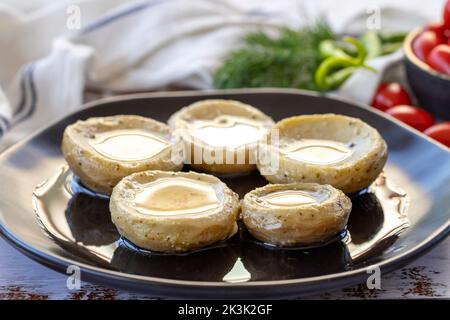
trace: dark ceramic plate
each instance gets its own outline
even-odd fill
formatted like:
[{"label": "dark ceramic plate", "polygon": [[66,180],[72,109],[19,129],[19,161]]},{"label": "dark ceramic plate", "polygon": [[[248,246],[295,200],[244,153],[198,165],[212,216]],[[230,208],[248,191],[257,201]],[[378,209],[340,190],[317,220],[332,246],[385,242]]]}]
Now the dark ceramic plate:
[{"label": "dark ceramic plate", "polygon": [[[374,265],[381,267],[382,273],[389,272],[415,258],[444,238],[450,230],[450,153],[438,144],[373,110],[340,100],[335,100],[295,90],[257,89],[225,91],[140,94],[110,98],[89,104],[86,108],[59,121],[9,149],[0,156],[0,230],[4,237],[25,254],[46,265],[62,272],[70,265],[79,265],[83,280],[100,282],[119,287],[144,291],[159,296],[202,298],[271,298],[292,297],[314,292],[321,292],[366,281],[368,268]],[[224,98],[235,99],[252,104],[277,120],[293,115],[334,112],[360,118],[378,129],[387,141],[390,153],[384,173],[370,189],[352,197],[353,207],[347,233],[338,240],[322,247],[310,249],[280,249],[267,247],[256,241],[242,228],[236,236],[211,248],[185,255],[164,255],[141,251],[120,237],[109,219],[108,200],[94,195],[80,186],[68,171],[60,151],[60,143],[64,127],[79,119],[117,114],[140,114],[165,122],[171,114],[187,104],[204,98]],[[226,183],[241,195],[253,188],[267,183],[258,173],[244,177],[224,179]]]}]

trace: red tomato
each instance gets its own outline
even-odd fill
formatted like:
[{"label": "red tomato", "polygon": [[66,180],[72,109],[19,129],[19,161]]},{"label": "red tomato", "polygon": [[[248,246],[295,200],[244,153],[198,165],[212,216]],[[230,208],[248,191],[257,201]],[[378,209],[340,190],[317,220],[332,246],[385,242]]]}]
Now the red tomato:
[{"label": "red tomato", "polygon": [[444,7],[444,11],[443,18],[445,27],[450,30],[450,0],[447,0],[447,1]]},{"label": "red tomato", "polygon": [[437,23],[431,23],[426,26],[425,25],[424,31],[430,31],[434,32],[437,36],[439,40],[440,43],[443,43],[447,41],[447,39],[446,38],[450,36],[450,30],[448,30],[444,23],[445,22],[439,22]]},{"label": "red tomato", "polygon": [[420,60],[425,61],[428,55],[434,47],[442,43],[442,37],[440,37],[434,32],[429,30],[421,33],[414,40],[412,46],[413,51]]},{"label": "red tomato", "polygon": [[450,122],[443,122],[445,123],[440,123],[432,126],[425,130],[424,133],[430,137],[440,142],[450,148]]},{"label": "red tomato", "polygon": [[426,59],[426,63],[435,70],[447,75],[450,75],[450,46],[445,44],[441,44],[441,45],[436,46],[429,54]]},{"label": "red tomato", "polygon": [[399,105],[401,106],[396,106],[387,110],[386,113],[418,130],[423,131],[434,124],[435,120],[431,114],[423,109],[407,105]]},{"label": "red tomato", "polygon": [[390,108],[397,105],[409,105],[412,103],[410,98],[407,92],[399,83],[395,82],[389,83],[382,83],[379,88],[373,100],[372,105],[376,108],[382,111],[385,111]]}]

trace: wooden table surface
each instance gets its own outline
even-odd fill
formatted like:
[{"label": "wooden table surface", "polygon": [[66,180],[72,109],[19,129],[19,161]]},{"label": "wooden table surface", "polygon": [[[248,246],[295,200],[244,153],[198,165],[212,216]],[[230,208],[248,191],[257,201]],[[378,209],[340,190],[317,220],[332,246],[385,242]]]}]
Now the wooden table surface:
[{"label": "wooden table surface", "polygon": [[[33,261],[16,250],[2,239],[0,239],[0,299],[80,299],[84,300],[99,299],[154,299],[158,297],[126,291],[94,284],[82,282],[80,290],[69,290],[66,286],[66,276],[43,266]],[[425,255],[407,266],[382,277],[380,290],[370,290],[364,285],[344,289],[303,298],[326,299],[378,299],[431,298],[450,299],[450,236]]]}]

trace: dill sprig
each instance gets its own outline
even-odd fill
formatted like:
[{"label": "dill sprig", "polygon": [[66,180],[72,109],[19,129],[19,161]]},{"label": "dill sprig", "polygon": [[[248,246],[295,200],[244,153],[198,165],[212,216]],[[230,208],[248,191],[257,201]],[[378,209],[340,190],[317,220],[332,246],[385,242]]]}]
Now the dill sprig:
[{"label": "dill sprig", "polygon": [[223,64],[214,74],[214,87],[219,88],[274,87],[287,87],[314,90],[319,90],[314,79],[315,72],[322,60],[319,51],[319,43],[326,39],[335,39],[335,36],[326,22],[321,21],[313,25],[297,30],[285,28],[280,30],[278,36],[272,37],[262,32],[251,33],[246,36],[242,47],[229,53]]}]

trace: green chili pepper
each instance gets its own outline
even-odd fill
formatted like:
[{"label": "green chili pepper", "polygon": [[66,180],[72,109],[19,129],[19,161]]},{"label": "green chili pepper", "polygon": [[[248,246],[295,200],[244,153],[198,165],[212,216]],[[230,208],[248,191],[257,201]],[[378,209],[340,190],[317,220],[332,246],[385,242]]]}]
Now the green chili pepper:
[{"label": "green chili pepper", "polygon": [[[364,45],[357,39],[351,37],[347,37],[343,39],[354,46],[356,50],[356,56],[343,55],[337,51],[335,56],[328,56],[319,66],[315,74],[315,81],[318,87],[323,90],[330,90],[335,89],[341,85],[348,79],[355,70],[361,67],[374,71],[374,69],[364,63],[367,56],[367,52]],[[329,53],[332,51],[326,51]]]},{"label": "green chili pepper", "polygon": [[381,39],[383,44],[390,43],[402,43],[404,40],[406,36],[406,33],[404,32],[380,32],[379,35]]},{"label": "green chili pepper", "polygon": [[352,67],[346,67],[335,72],[329,75],[326,79],[327,84],[329,88],[329,90],[332,90],[337,88],[341,86],[358,68],[359,67],[350,66]]},{"label": "green chili pepper", "polygon": [[329,57],[321,63],[316,71],[315,76],[315,80],[317,85],[323,90],[331,90],[339,86],[339,83],[334,81],[336,80],[333,76],[334,73],[338,72],[339,69],[355,67],[355,62],[352,58],[338,57]]},{"label": "green chili pepper", "polygon": [[382,49],[382,54],[385,55],[392,53],[398,50],[399,49],[403,46],[403,43],[399,42],[400,43],[389,43],[383,44]]},{"label": "green chili pepper", "polygon": [[367,53],[367,57],[368,59],[372,59],[376,57],[381,56],[383,52],[382,45],[382,41],[377,32],[372,30],[367,32],[363,35],[361,39],[366,49]]},{"label": "green chili pepper", "polygon": [[360,65],[362,65],[364,62],[367,56],[367,52],[365,47],[362,42],[355,38],[351,37],[345,37],[343,40],[351,44],[356,48],[357,52],[356,56],[355,57],[354,56],[355,64]]},{"label": "green chili pepper", "polygon": [[328,39],[330,40],[325,40],[319,43],[319,51],[322,58],[335,57],[350,57],[340,45],[334,40]]},{"label": "green chili pepper", "polygon": [[406,34],[402,32],[383,32],[369,31],[362,36],[362,40],[365,46],[368,53],[367,59],[371,59],[392,53],[399,49],[402,45],[405,38]]}]

